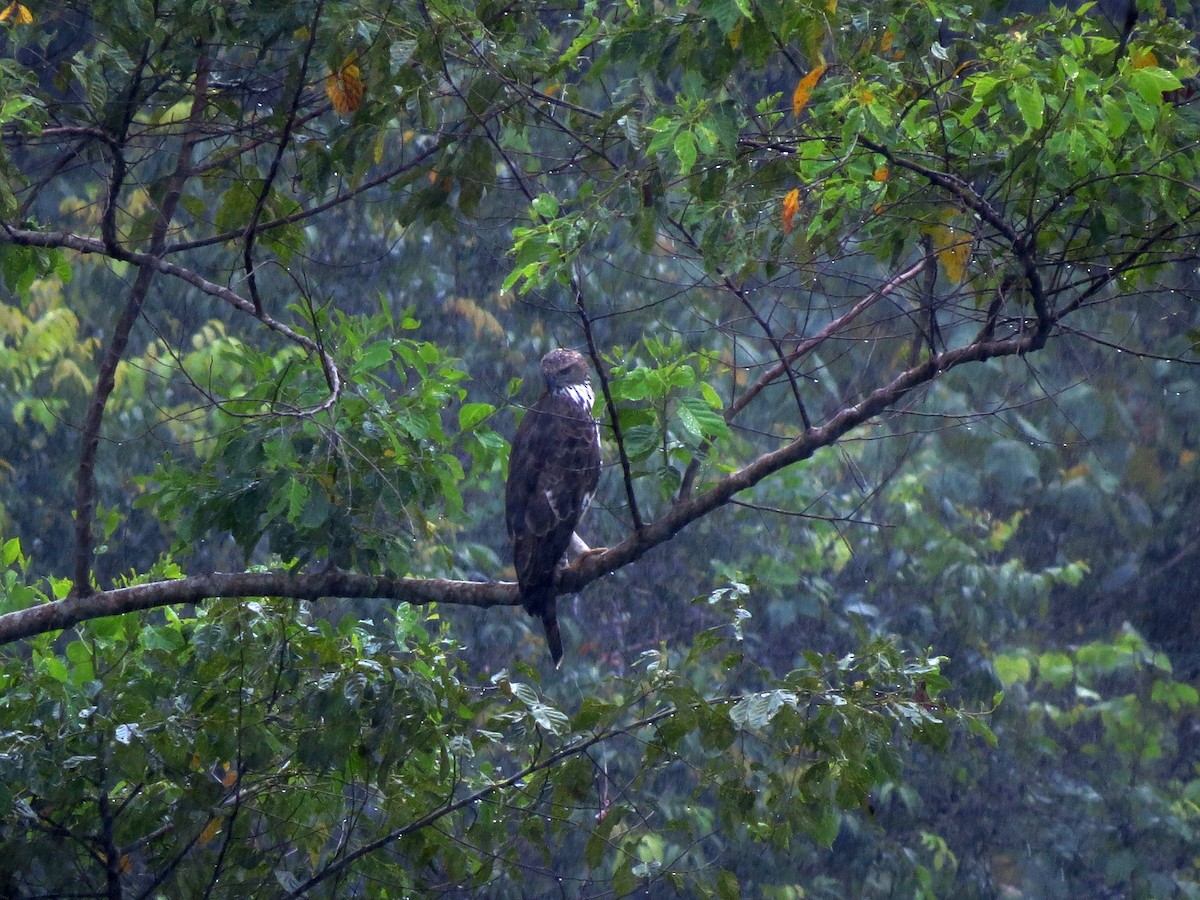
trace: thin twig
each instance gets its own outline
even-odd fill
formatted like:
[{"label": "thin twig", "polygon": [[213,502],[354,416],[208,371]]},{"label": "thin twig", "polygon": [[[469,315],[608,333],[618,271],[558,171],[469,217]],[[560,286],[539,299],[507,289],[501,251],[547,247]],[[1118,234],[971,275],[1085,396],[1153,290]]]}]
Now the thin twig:
[{"label": "thin twig", "polygon": [[595,343],[583,295],[581,274],[577,271],[572,273],[572,285],[588,348],[600,384],[617,449],[634,532],[638,533],[643,529],[643,523],[636,497],[629,458],[626,451],[617,408],[611,392],[611,388]]}]

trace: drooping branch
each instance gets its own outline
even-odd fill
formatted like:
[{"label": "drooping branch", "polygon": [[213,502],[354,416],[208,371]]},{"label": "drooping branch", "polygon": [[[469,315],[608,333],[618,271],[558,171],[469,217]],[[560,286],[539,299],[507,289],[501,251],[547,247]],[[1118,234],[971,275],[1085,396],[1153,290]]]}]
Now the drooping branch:
[{"label": "drooping branch", "polygon": [[[429,826],[450,814],[470,807],[501,791],[524,783],[539,773],[551,770],[566,759],[584,753],[590,748],[620,736],[636,732],[674,715],[677,710],[672,706],[668,706],[639,719],[616,726],[579,739],[526,766],[512,775],[492,782],[472,793],[447,802],[413,821],[359,847],[329,865],[285,896],[290,899],[307,896],[313,888],[340,875],[359,859],[392,845],[406,836]],[[736,701],[739,697],[731,697],[728,702]]]},{"label": "drooping branch", "polygon": [[635,533],[640,532],[643,524],[634,486],[634,479],[617,410],[607,375],[604,371],[592,331],[590,318],[585,305],[582,287],[582,274],[577,271],[572,274],[572,282],[576,303],[588,348],[597,376],[608,413],[613,437],[616,444],[631,520]]},{"label": "drooping branch", "polygon": [[298,74],[296,88],[272,159],[244,233],[243,261],[250,298],[257,313],[261,314],[263,306],[258,288],[254,255],[254,245],[259,224],[280,169],[284,155],[290,145],[292,133],[298,119],[308,71],[324,6],[321,0],[314,11]]}]

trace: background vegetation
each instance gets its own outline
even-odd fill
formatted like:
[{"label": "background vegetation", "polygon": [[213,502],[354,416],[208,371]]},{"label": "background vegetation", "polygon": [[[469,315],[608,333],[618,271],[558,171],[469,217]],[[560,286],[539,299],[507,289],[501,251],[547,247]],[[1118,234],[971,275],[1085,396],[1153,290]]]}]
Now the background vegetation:
[{"label": "background vegetation", "polygon": [[[47,2],[0,11],[0,533],[0,892],[5,896],[243,896],[1188,897],[1200,895],[1196,631],[1198,436],[1196,25],[1191,8],[878,3],[854,0],[647,2]],[[559,344],[591,356],[608,465],[584,537],[608,549],[561,572],[565,667],[551,671],[539,632],[517,606],[501,521],[507,436],[534,395],[537,358]]]}]

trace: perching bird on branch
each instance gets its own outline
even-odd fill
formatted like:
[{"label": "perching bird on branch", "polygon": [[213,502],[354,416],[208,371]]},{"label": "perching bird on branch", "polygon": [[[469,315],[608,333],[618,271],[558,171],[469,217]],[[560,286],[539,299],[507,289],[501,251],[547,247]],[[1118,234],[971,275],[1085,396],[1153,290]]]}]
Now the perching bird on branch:
[{"label": "perching bird on branch", "polygon": [[559,666],[563,652],[556,612],[555,571],[569,548],[580,554],[590,550],[574,532],[593,497],[600,475],[601,459],[598,422],[591,416],[594,399],[586,359],[576,351],[558,348],[544,355],[540,368],[546,390],[523,418],[512,441],[506,490],[506,522],[524,610],[542,621],[553,661]]}]

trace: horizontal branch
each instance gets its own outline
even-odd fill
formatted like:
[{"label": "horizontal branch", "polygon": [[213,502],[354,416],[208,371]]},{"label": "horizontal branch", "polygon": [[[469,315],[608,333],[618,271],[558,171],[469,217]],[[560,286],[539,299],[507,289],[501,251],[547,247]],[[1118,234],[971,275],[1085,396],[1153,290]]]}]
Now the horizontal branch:
[{"label": "horizontal branch", "polygon": [[438,602],[478,606],[515,605],[518,601],[516,584],[503,582],[468,582],[443,579],[391,578],[331,571],[317,574],[289,573],[212,573],[97,592],[87,596],[74,597],[0,615],[0,645],[76,625],[96,618],[186,603],[198,603],[219,598],[282,597],[312,600],[334,597],[387,599],[415,604]]},{"label": "horizontal branch", "polygon": [[[73,626],[92,619],[184,603],[200,603],[210,599],[267,596],[314,600],[333,597],[387,599],[414,604],[440,603],[488,607],[518,604],[517,586],[510,582],[470,582],[445,579],[391,578],[334,571],[317,574],[269,573],[214,573],[99,592],[40,605],[0,616],[0,645]],[[934,380],[945,371],[967,363],[1026,353],[1041,346],[1040,336],[1028,330],[1019,336],[997,340],[984,340],[928,357],[924,362],[906,370],[856,404],[843,409],[822,426],[808,429],[800,437],[720,479],[706,493],[678,501],[666,514],[611,548],[585,556],[557,572],[556,583],[560,593],[579,591],[591,583],[634,562],[657,545],[668,542],[683,529],[774,474],[811,456],[820,448],[833,445],[847,433],[876,416],[915,389]]]}]

